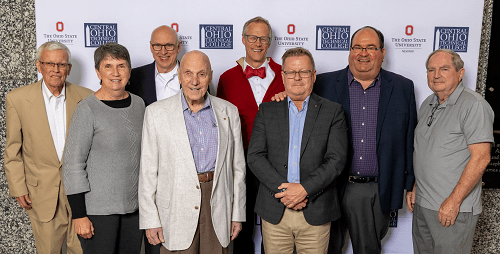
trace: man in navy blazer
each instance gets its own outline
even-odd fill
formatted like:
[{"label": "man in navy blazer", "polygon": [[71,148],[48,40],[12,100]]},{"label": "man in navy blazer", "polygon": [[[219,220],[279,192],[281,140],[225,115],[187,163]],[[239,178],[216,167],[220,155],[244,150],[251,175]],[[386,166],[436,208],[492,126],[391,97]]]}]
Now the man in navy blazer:
[{"label": "man in navy blazer", "polygon": [[[181,48],[181,43],[178,39],[177,32],[170,27],[164,25],[155,29],[151,34],[150,47],[151,52],[155,61],[153,63],[132,69],[129,81],[130,83],[126,86],[126,90],[142,98],[147,106],[156,101],[167,98],[176,94],[180,91],[180,87],[177,70],[179,66],[177,58]],[[155,245],[150,245],[145,235],[144,240],[146,254],[159,254],[161,244]]]},{"label": "man in navy blazer", "polygon": [[140,96],[144,101],[146,106],[158,100],[167,98],[178,93],[180,89],[177,71],[179,65],[177,58],[181,48],[181,43],[178,39],[177,32],[170,27],[164,25],[155,29],[152,33],[150,43],[150,49],[155,61],[153,63],[132,69],[130,80],[130,84],[126,86],[126,90]]},{"label": "man in navy blazer", "polygon": [[[381,68],[385,53],[382,33],[373,27],[363,27],[355,32],[352,37],[348,68],[318,75],[314,89],[315,93],[332,101],[340,103],[345,111],[349,132],[350,145],[346,169],[339,181],[342,185],[343,194],[341,205],[343,217],[339,223],[346,223],[351,239],[354,253],[381,253],[381,241],[389,229],[390,211],[402,208],[405,189],[411,191],[414,183],[413,162],[413,135],[417,120],[413,81]],[[338,225],[332,224],[332,232],[339,230]],[[335,241],[332,237],[339,237],[332,234],[330,246]],[[338,253],[341,247],[329,253]]]}]

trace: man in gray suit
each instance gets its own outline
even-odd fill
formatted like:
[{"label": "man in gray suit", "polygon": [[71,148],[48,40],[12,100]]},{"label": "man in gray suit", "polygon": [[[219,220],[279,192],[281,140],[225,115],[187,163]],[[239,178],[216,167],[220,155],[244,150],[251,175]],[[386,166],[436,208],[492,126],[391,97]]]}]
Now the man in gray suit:
[{"label": "man in gray suit", "polygon": [[263,240],[266,253],[292,253],[295,245],[297,253],[326,253],[328,248],[330,223],[340,217],[340,210],[335,179],[340,175],[345,165],[348,147],[347,126],[342,106],[318,96],[312,92],[316,74],[313,57],[309,51],[303,48],[292,48],[283,54],[282,75],[286,92],[288,96],[286,100],[261,104],[254,123],[249,147],[248,158],[249,166],[260,182],[255,211],[262,219]]},{"label": "man in gray suit", "polygon": [[146,235],[150,243],[155,245],[163,242],[160,253],[186,253],[190,254],[205,253],[227,253],[230,241],[236,238],[241,229],[241,222],[245,221],[245,163],[242,142],[240,120],[237,108],[233,104],[210,95],[207,91],[212,78],[212,71],[208,57],[200,51],[192,51],[184,55],[180,64],[179,77],[182,88],[179,93],[167,99],[155,102],[146,108],[142,140],[141,170],[139,181],[139,199],[140,229],[146,229]]}]

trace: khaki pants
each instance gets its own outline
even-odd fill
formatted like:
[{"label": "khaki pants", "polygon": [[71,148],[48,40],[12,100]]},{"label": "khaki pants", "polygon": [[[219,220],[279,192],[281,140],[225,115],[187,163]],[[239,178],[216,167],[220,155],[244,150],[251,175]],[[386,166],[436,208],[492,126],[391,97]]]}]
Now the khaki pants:
[{"label": "khaki pants", "polygon": [[322,225],[317,226],[309,225],[305,219],[302,211],[296,211],[292,209],[286,209],[281,220],[278,224],[274,225],[262,219],[262,232],[265,252],[272,254],[292,254],[295,246],[298,254],[314,254],[327,253],[330,234],[330,222]]},{"label": "khaki pants", "polygon": [[175,251],[170,251],[163,246],[161,246],[160,250],[160,254],[168,254],[172,253],[177,254],[224,254],[229,253],[227,247],[223,248],[220,243],[214,230],[211,217],[210,197],[212,189],[213,181],[209,181],[211,182],[200,183],[201,189],[201,207],[197,230],[196,230],[193,242],[189,248],[185,250]]},{"label": "khaki pants", "polygon": [[66,238],[67,244],[67,254],[83,254],[82,249],[74,228],[72,221],[71,214],[64,191],[64,189],[61,184],[59,192],[58,202],[54,218],[48,222],[41,222],[30,217],[31,224],[34,236],[37,253],[42,254],[57,254],[61,253],[63,243]]}]

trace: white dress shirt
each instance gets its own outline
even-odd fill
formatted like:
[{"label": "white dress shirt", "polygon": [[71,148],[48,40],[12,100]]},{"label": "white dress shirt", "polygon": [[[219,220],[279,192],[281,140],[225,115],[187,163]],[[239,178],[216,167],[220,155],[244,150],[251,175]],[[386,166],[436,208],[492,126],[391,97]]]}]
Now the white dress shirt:
[{"label": "white dress shirt", "polygon": [[180,90],[180,86],[178,76],[178,69],[179,63],[177,63],[175,67],[168,73],[159,73],[155,62],[155,80],[156,94],[157,100],[160,100],[171,97],[173,95],[177,94]]},{"label": "white dress shirt", "polygon": [[[261,104],[264,97],[268,88],[273,80],[274,80],[275,75],[274,71],[269,67],[267,57],[265,61],[261,66],[258,67],[265,67],[266,72],[266,76],[263,80],[258,76],[254,76],[249,78],[248,80],[251,86],[251,87],[253,94],[258,106]],[[259,68],[254,68],[247,63],[245,58],[243,71],[244,69],[245,71],[247,65],[254,69],[258,69]]]},{"label": "white dress shirt", "polygon": [[60,162],[61,161],[65,143],[66,131],[66,105],[65,88],[65,84],[60,94],[61,95],[55,97],[42,80],[42,92],[45,104],[45,107],[52,137],[57,154]]}]

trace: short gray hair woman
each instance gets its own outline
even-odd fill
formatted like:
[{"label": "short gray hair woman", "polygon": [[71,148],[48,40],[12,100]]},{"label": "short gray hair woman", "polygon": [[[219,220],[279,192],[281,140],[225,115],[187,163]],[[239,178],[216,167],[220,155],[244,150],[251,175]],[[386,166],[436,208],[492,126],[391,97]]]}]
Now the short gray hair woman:
[{"label": "short gray hair woman", "polygon": [[81,101],[74,112],[68,133],[63,158],[63,179],[71,208],[73,212],[73,219],[75,230],[79,237],[84,253],[140,253],[143,230],[139,230],[138,203],[138,181],[142,127],[145,106],[141,98],[125,91],[131,72],[131,66],[129,53],[125,47],[116,43],[107,43],[97,48],[94,54],[95,68],[97,75],[101,81],[101,88],[92,95]]}]

